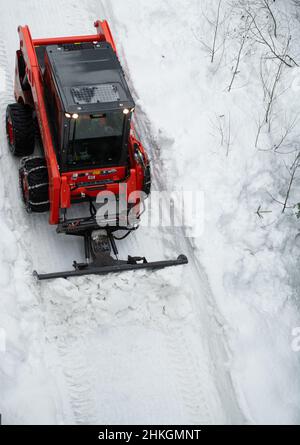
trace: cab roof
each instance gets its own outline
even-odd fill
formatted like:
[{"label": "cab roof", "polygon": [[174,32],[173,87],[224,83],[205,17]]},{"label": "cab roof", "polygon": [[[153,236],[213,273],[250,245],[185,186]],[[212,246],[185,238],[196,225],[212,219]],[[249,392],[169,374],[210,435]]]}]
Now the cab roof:
[{"label": "cab roof", "polygon": [[115,52],[110,44],[106,42],[91,42],[91,43],[57,45],[47,46],[45,50],[45,59],[47,68],[47,59],[63,105],[65,112],[73,113],[96,112],[102,112],[134,107],[134,102],[128,87],[122,68]]}]

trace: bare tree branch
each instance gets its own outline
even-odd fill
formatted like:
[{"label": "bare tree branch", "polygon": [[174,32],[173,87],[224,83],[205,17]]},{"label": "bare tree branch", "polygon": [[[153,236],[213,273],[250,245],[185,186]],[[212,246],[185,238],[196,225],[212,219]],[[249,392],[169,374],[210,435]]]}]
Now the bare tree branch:
[{"label": "bare tree branch", "polygon": [[277,23],[274,15],[269,4],[269,0],[263,0],[263,2],[265,6],[269,12],[271,17],[273,21],[274,29],[274,37],[277,38]]},{"label": "bare tree branch", "polygon": [[214,58],[215,54],[216,44],[218,29],[219,25],[220,13],[220,9],[222,0],[219,0],[217,12],[217,16],[215,26],[214,36],[213,41],[212,51],[211,62],[212,64],[214,62]]},{"label": "bare tree branch", "polygon": [[[275,92],[277,85],[279,81],[283,66],[284,62],[283,59],[280,58],[280,62],[278,67],[274,81],[270,94],[270,98],[268,103],[267,106],[265,117],[265,122],[268,123],[269,121],[269,117],[275,94]],[[286,44],[285,55],[287,51],[289,46],[290,40],[291,39],[290,36]]]},{"label": "bare tree branch", "polygon": [[291,170],[291,175],[287,191],[283,207],[282,213],[284,213],[286,208],[287,208],[287,204],[292,186],[294,181],[296,172],[299,167],[300,155],[300,153],[298,153],[291,167],[290,172]]},{"label": "bare tree branch", "polygon": [[236,76],[238,73],[238,69],[242,52],[244,47],[245,42],[252,24],[252,21],[247,28],[246,28],[244,33],[243,34],[237,57],[236,64],[234,69],[233,74],[228,90],[230,92]]},{"label": "bare tree branch", "polygon": [[[299,65],[294,61],[294,59],[286,54],[282,55],[278,54],[275,47],[272,47],[271,45],[261,31],[255,20],[255,16],[252,15],[251,11],[247,10],[247,14],[251,17],[256,30],[258,33],[259,37],[252,31],[258,43],[266,45],[274,56],[277,58],[288,67],[292,67],[292,65],[286,61],[286,57],[287,58],[297,66]],[[272,43],[274,42],[271,39]]]}]

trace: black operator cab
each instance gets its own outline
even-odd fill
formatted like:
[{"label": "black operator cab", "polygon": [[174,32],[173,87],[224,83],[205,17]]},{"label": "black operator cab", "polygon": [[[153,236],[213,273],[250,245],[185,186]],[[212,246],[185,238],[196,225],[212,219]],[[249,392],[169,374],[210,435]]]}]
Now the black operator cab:
[{"label": "black operator cab", "polygon": [[45,48],[45,55],[44,78],[50,120],[53,128],[54,140],[57,152],[57,157],[62,171],[70,171],[96,167],[116,166],[127,165],[128,159],[128,145],[131,117],[135,106],[118,59],[109,43],[89,43],[66,45],[52,45]]}]

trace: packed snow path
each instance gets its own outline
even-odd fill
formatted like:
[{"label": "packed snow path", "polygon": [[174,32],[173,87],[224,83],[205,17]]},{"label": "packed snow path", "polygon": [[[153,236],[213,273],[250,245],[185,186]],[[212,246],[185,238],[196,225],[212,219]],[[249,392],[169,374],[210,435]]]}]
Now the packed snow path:
[{"label": "packed snow path", "polygon": [[[121,257],[130,254],[145,254],[151,259],[162,258],[169,254],[186,253],[190,260],[190,266],[151,273],[140,272],[104,277],[89,277],[38,284],[31,277],[31,270],[51,271],[69,268],[73,259],[81,259],[82,245],[70,238],[59,237],[47,223],[47,215],[26,215],[20,200],[17,177],[18,161],[11,158],[4,136],[4,118],[6,105],[13,101],[13,81],[15,53],[18,46],[17,25],[28,24],[34,37],[90,33],[95,18],[113,19],[112,12],[96,0],[76,2],[72,0],[62,2],[37,0],[6,2],[0,18],[1,130],[1,309],[1,325],[7,334],[7,351],[1,354],[0,377],[0,409],[4,423],[73,423],[77,424],[176,423],[244,423],[244,418],[239,409],[227,366],[227,352],[222,320],[215,306],[206,277],[199,264],[194,263],[192,249],[180,230],[176,233],[143,228],[119,245]],[[149,150],[156,150],[149,134],[147,118],[138,108],[137,131]],[[154,188],[163,189],[163,181],[158,175],[159,167],[154,170]],[[125,53],[119,54],[126,71]]]}]

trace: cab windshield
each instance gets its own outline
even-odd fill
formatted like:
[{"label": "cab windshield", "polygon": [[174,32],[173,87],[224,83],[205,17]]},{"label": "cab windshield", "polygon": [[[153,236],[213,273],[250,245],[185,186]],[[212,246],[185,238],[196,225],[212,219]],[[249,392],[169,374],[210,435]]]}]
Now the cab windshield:
[{"label": "cab windshield", "polygon": [[93,115],[81,115],[76,119],[70,119],[69,144],[67,158],[67,165],[80,167],[89,166],[100,166],[119,165],[122,159],[122,152],[124,128],[126,116],[121,112],[110,112],[106,113]]}]

